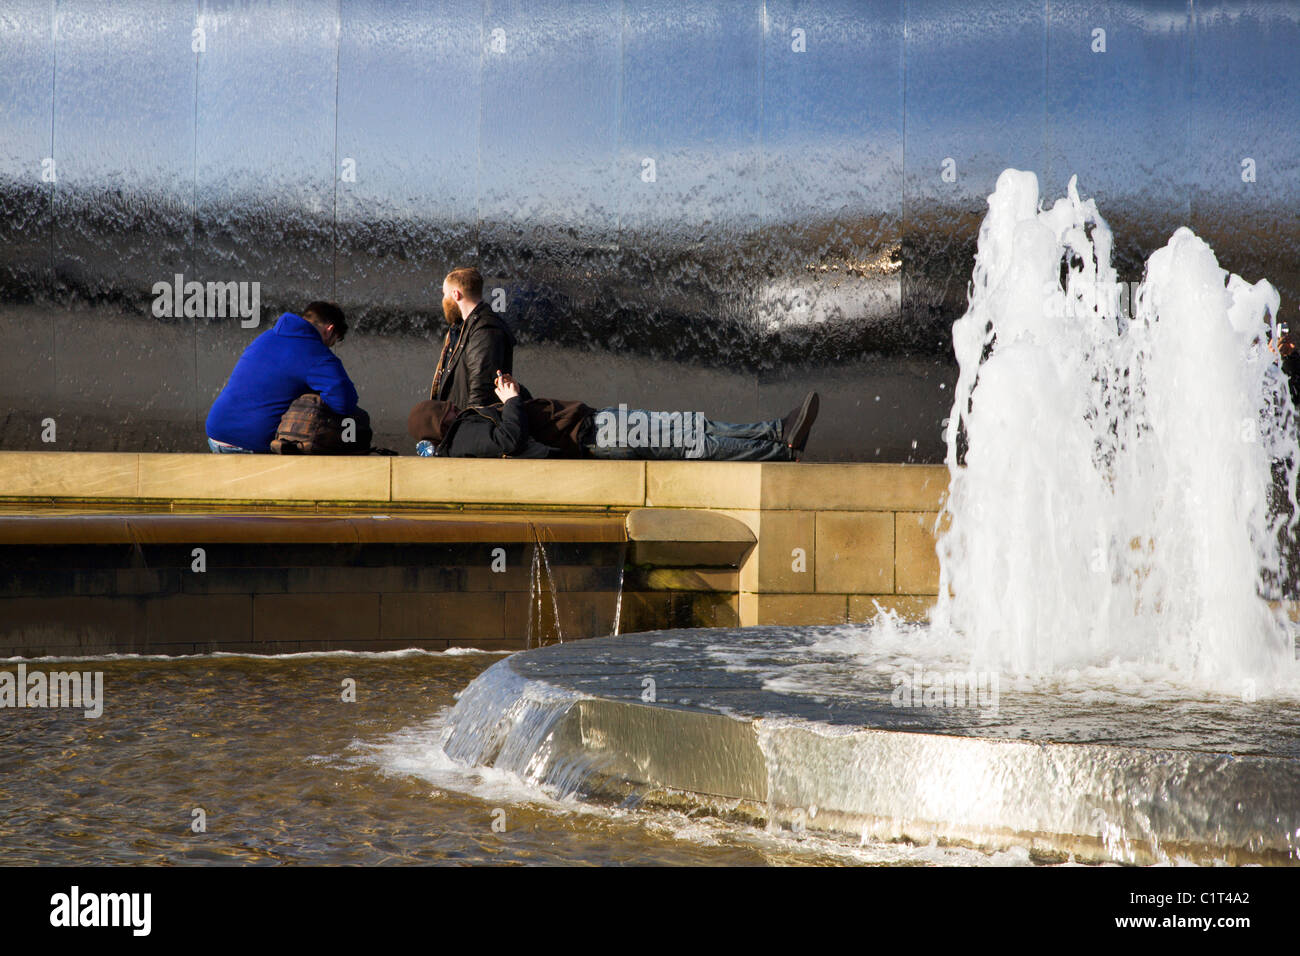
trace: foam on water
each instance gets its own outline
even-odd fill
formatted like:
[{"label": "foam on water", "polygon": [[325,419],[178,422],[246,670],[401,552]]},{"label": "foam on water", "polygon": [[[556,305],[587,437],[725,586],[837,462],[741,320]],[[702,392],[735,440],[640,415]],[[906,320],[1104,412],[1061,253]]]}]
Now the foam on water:
[{"label": "foam on water", "polygon": [[1277,539],[1286,515],[1269,506],[1274,467],[1283,468],[1293,511],[1297,448],[1286,382],[1265,342],[1280,297],[1265,280],[1250,284],[1220,268],[1210,247],[1184,227],[1149,258],[1131,321],[1120,310],[1120,288],[1111,260],[1112,235],[1093,200],[1081,200],[1073,178],[1066,197],[1041,210],[1036,175],[1008,169],[1000,176],[980,233],[968,311],[952,328],[960,371],[947,436],[950,491],[942,517],[940,597],[933,619],[936,632],[959,637],[974,667],[1037,676],[1089,668],[1153,667],[1177,682],[1239,694],[1246,680],[1260,694],[1296,683],[1292,631],[1264,597],[1285,568]]},{"label": "foam on water", "polygon": [[[774,660],[770,649],[717,644],[707,648],[710,659],[718,661],[724,671],[758,676],[764,690],[819,701],[857,701],[919,671],[930,675],[973,672],[969,645],[963,635],[926,624],[903,621],[891,612],[881,612],[868,625],[849,625],[827,629],[784,659]],[[1137,713],[1143,708],[1160,708],[1167,704],[1201,705],[1221,711],[1224,700],[1242,702],[1242,686],[1192,680],[1162,662],[1115,657],[1041,673],[999,672],[999,690],[1005,705],[1010,699],[1043,712],[1070,712],[1067,705],[1127,707]],[[1271,700],[1287,706],[1290,715],[1300,701],[1300,681],[1293,674],[1289,680],[1278,674],[1266,687]],[[1243,722],[1258,721],[1258,716],[1246,710],[1240,715]]]},{"label": "foam on water", "polygon": [[[636,826],[651,834],[706,847],[747,847],[769,856],[772,862],[842,863],[851,865],[1002,866],[1032,865],[1028,852],[1020,848],[991,852],[956,846],[850,839],[833,834],[806,830],[796,832],[774,824],[758,827],[707,816],[694,816],[670,809],[648,810],[582,801],[562,783],[557,785],[519,765],[513,769],[470,762],[451,756],[444,747],[468,729],[459,707],[445,710],[429,721],[400,730],[374,742],[355,742],[346,760],[352,766],[423,780],[440,792],[460,794],[483,801],[487,806],[525,806],[554,816],[619,826]],[[487,696],[498,697],[505,688],[500,682]],[[321,762],[336,763],[336,758],[321,757]]]}]

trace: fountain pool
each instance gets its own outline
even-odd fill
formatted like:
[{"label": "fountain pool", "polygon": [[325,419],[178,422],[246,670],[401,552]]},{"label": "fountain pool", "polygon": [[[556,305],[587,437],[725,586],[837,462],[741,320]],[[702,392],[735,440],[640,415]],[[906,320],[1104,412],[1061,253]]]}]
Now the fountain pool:
[{"label": "fountain pool", "polygon": [[915,628],[883,614],[867,627],[673,631],[603,639],[528,652],[497,663],[463,692],[443,731],[440,752],[463,765],[496,767],[556,793],[615,803],[684,805],[779,826],[858,835],[864,841],[940,841],[996,851],[1014,847],[1051,858],[1128,862],[1296,862],[1300,827],[1300,680],[1293,629],[1278,603],[1295,513],[1296,418],[1270,342],[1280,298],[1266,280],[1250,283],[1220,267],[1210,247],[1184,228],[1150,256],[1131,317],[1121,309],[1121,286],[1110,260],[1112,234],[1094,201],[1082,199],[1072,178],[1065,196],[1045,206],[1034,174],[1009,169],[1000,176],[982,227],[967,313],[952,330],[960,371],[948,433],[949,494],[939,523],[940,593],[929,623]]}]

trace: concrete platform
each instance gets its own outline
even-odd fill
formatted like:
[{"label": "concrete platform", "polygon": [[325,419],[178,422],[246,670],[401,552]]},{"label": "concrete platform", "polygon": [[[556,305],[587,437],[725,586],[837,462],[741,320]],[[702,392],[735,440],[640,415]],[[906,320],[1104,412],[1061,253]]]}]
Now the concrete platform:
[{"label": "concrete platform", "polygon": [[[49,560],[29,557],[25,549],[85,545],[165,543],[201,545],[219,541],[263,548],[266,569],[332,568],[340,556],[272,553],[271,544],[460,541],[508,544],[524,540],[581,542],[579,525],[604,519],[627,544],[628,626],[826,624],[868,619],[879,603],[911,618],[924,616],[938,591],[934,530],[948,475],[941,466],[667,461],[557,461],[72,452],[42,452],[0,452],[0,515],[26,513],[23,521],[0,522],[0,582],[8,572],[79,569],[94,556],[70,552]],[[39,595],[16,584],[0,590],[0,647],[21,648],[28,632],[71,643],[71,630],[101,632],[85,647],[111,647],[139,627],[137,609],[120,607],[107,630],[93,622],[99,611],[87,604],[67,623],[38,605],[5,604],[5,597],[123,596],[108,585],[83,581],[61,591],[34,579]],[[335,578],[334,587],[360,596],[354,612],[374,621],[377,595],[406,587],[401,583]],[[349,638],[340,629],[330,646],[365,649],[378,631],[368,625]],[[272,579],[230,583],[229,591],[251,595],[284,588]],[[180,553],[144,557],[149,567],[183,572],[188,563]],[[482,555],[444,555],[451,573],[481,569]],[[500,633],[473,614],[473,633],[489,640],[525,640],[523,634]],[[530,586],[525,581],[506,618],[508,630],[516,625]],[[79,517],[39,524],[28,517],[113,513],[117,519]],[[591,616],[579,598],[580,634],[605,615]],[[192,645],[226,650],[218,633]],[[240,647],[257,640],[235,629],[230,640]],[[220,609],[225,619],[246,617],[243,606]],[[176,643],[160,628],[148,646]],[[430,639],[480,640],[445,630]],[[450,629],[464,615],[438,616]],[[654,570],[683,571],[667,579]]]},{"label": "concrete platform", "polygon": [[531,780],[597,798],[697,807],[754,822],[831,831],[876,840],[940,841],[992,849],[1023,845],[1042,858],[1133,863],[1165,861],[1300,863],[1300,704],[1260,701],[1256,706],[1209,700],[1070,704],[1056,697],[1001,691],[998,707],[895,707],[895,681],[884,670],[871,677],[838,655],[811,647],[833,628],[758,628],[662,631],[560,645],[517,654],[496,664],[461,695],[445,750],[457,759],[511,769]]},{"label": "concrete platform", "polygon": [[933,465],[619,461],[433,459],[404,456],[313,457],[309,456],[0,451],[0,501],[54,504],[59,502],[386,503],[392,506],[481,505],[628,508],[638,507],[776,511],[935,512],[947,487],[947,468]]}]

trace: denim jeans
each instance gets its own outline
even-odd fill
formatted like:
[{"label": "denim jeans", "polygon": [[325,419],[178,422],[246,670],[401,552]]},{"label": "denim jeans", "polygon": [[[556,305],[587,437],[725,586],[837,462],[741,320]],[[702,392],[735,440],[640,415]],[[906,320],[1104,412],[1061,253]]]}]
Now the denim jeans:
[{"label": "denim jeans", "polygon": [[[737,424],[709,420],[700,413],[676,413],[654,412],[620,406],[602,409],[595,414],[596,438],[585,449],[595,459],[682,459],[720,461],[794,461],[792,449],[781,441],[783,422],[779,419]],[[681,427],[667,436],[660,433],[658,447],[652,446],[653,430],[637,434],[633,423],[650,421],[652,416],[658,416],[661,423],[668,414],[679,415],[684,424],[686,416],[695,416],[689,426]],[[626,428],[610,429],[608,423],[621,424],[625,422]]]},{"label": "denim jeans", "polygon": [[209,437],[208,442],[210,449],[213,453],[239,453],[252,454],[256,453],[251,450],[231,445],[225,445],[219,444]]}]

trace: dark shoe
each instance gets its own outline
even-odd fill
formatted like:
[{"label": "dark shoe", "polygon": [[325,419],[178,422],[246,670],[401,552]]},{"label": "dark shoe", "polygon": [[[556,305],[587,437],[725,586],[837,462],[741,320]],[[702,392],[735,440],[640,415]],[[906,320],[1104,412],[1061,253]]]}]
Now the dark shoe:
[{"label": "dark shoe", "polygon": [[782,431],[782,442],[790,446],[797,455],[804,451],[811,428],[816,419],[819,409],[819,395],[814,390],[806,395],[800,407],[784,417]]}]

